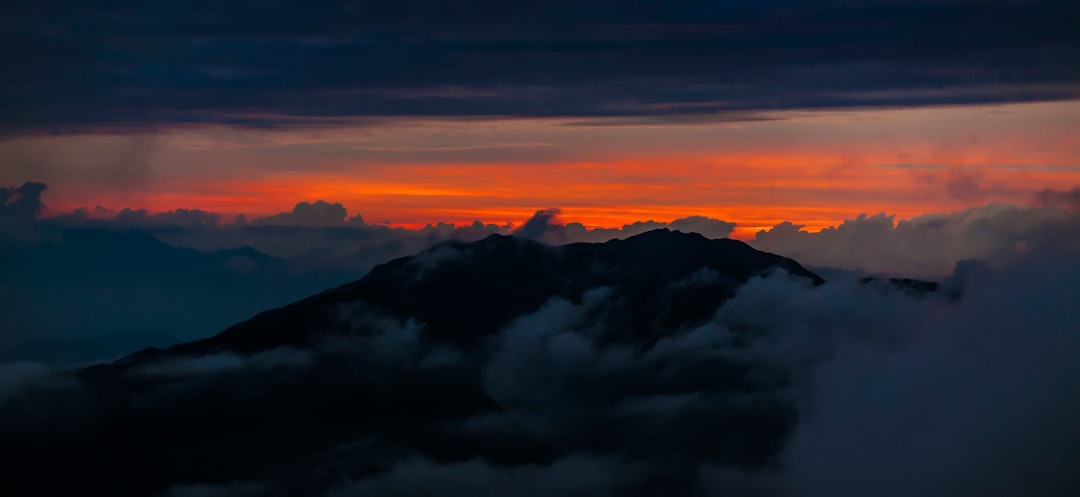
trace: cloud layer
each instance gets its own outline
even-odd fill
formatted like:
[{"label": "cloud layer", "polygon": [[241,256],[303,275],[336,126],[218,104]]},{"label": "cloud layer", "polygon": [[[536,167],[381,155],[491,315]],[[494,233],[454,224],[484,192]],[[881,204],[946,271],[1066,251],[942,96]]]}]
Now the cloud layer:
[{"label": "cloud layer", "polygon": [[[669,222],[641,221],[614,228],[588,228],[580,223],[563,221],[557,208],[541,209],[519,226],[488,224],[479,221],[466,225],[439,223],[415,230],[365,223],[360,213],[350,218],[343,204],[323,201],[298,203],[293,211],[260,218],[223,223],[221,216],[196,209],[181,209],[151,215],[142,210],[125,209],[116,213],[102,209],[92,215],[84,208],[50,221],[68,227],[117,227],[145,229],[172,244],[206,250],[220,250],[246,245],[276,256],[330,258],[362,270],[395,257],[410,255],[444,240],[474,241],[492,234],[511,234],[556,245],[580,242],[601,242],[663,228],[702,234],[712,239],[732,236],[736,223],[700,216],[689,216]],[[1080,213],[1075,190],[1042,190],[1033,196],[1031,205],[989,204],[951,213],[933,213],[900,220],[884,213],[861,215],[812,234],[790,221],[756,233],[750,243],[758,249],[787,256],[814,267],[937,279],[949,274],[957,262],[975,258],[997,265],[1026,252],[1080,254]]]}]

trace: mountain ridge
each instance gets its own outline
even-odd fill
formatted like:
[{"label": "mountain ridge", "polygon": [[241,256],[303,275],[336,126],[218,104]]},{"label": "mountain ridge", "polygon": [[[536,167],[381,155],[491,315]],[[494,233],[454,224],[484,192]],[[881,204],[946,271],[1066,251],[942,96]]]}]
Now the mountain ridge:
[{"label": "mountain ridge", "polygon": [[[644,306],[657,285],[681,281],[700,271],[714,271],[719,280],[701,283],[714,291],[695,302],[674,303],[686,309],[676,309],[663,325],[670,327],[686,321],[677,313],[688,312],[696,319],[702,319],[751,277],[782,269],[817,286],[826,281],[789,258],[754,249],[746,243],[731,239],[710,239],[696,233],[685,233],[662,228],[622,239],[598,243],[581,242],[554,247],[521,237],[493,234],[477,242],[446,241],[412,256],[406,256],[378,265],[362,278],[256,315],[205,339],[137,353],[139,360],[170,353],[197,354],[226,350],[250,354],[280,346],[311,346],[307,333],[285,331],[282,327],[327,327],[315,333],[330,332],[333,317],[327,308],[339,304],[362,301],[401,319],[415,317],[429,327],[435,322],[435,340],[445,340],[458,345],[473,345],[477,337],[490,334],[509,322],[510,317],[533,311],[550,298],[561,297],[578,303],[586,290],[606,286],[629,287],[625,296]],[[451,316],[454,306],[472,309],[478,304],[497,308],[491,319],[478,318],[480,322],[465,322],[462,316]],[[452,278],[471,280],[473,292],[446,292]],[[458,326],[468,327],[475,336],[466,336],[449,329]],[[434,272],[439,281],[425,282]],[[485,284],[500,291],[484,291]],[[449,297],[454,301],[447,303],[438,302]],[[519,288],[531,283],[532,289]],[[710,294],[718,300],[707,301]]]}]

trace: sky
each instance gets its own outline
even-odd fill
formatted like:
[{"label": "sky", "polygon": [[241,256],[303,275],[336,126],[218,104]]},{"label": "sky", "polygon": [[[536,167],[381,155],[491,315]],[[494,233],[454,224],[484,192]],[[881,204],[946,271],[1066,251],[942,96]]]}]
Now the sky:
[{"label": "sky", "polygon": [[307,2],[170,2],[24,3],[3,19],[0,95],[0,184],[16,186],[31,180],[49,184],[43,217],[66,214],[80,207],[143,208],[153,212],[195,208],[227,215],[263,216],[285,211],[299,201],[335,201],[369,222],[414,228],[435,222],[521,224],[539,209],[559,208],[564,219],[595,228],[700,215],[737,223],[732,236],[744,239],[787,220],[814,232],[867,212],[909,218],[1001,202],[1028,205],[1039,191],[1080,187],[1080,37],[1080,9],[1068,1],[749,1],[545,2],[527,7],[483,0],[452,3],[415,0],[389,3]]}]

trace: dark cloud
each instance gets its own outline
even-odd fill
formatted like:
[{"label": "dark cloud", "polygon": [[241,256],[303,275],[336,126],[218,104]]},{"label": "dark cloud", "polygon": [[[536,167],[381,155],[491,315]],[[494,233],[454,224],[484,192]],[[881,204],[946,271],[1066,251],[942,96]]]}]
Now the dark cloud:
[{"label": "dark cloud", "polygon": [[726,238],[734,231],[735,223],[728,222],[703,216],[690,216],[685,218],[681,218],[671,222],[668,226],[671,230],[679,231],[689,233],[699,233],[709,238]]},{"label": "dark cloud", "polygon": [[1075,28],[1080,14],[1068,0],[806,2],[787,0],[759,2],[646,1],[629,6],[609,0],[543,2],[524,7],[487,0],[448,4],[431,0],[388,2],[201,2],[197,5],[125,1],[99,5],[60,1],[43,10],[26,1],[12,7],[5,17],[0,105],[5,131],[58,130],[213,122],[262,127],[342,122],[358,116],[559,116],[661,119],[677,114],[696,116],[776,109],[1021,101],[1075,98],[1079,73],[1074,55],[1080,44]]},{"label": "dark cloud", "polygon": [[80,227],[152,228],[187,228],[210,227],[218,226],[223,220],[219,214],[205,211],[200,209],[178,209],[152,214],[145,209],[136,209],[126,208],[115,212],[99,206],[92,210],[85,207],[79,208],[67,214],[61,214],[50,220],[55,223],[63,226]]},{"label": "dark cloud", "polygon": [[561,213],[560,209],[550,208],[549,209],[539,210],[519,228],[513,232],[515,235],[532,240],[538,240],[551,241],[555,243],[566,243],[566,238],[565,233],[562,229],[561,223],[557,223],[557,218]]},{"label": "dark cloud", "polygon": [[1054,207],[1067,209],[1076,212],[1080,211],[1080,187],[1065,191],[1048,189],[1037,192],[1035,200],[1037,205],[1044,207]]},{"label": "dark cloud", "polygon": [[363,224],[363,219],[358,215],[346,221],[347,211],[341,203],[329,203],[322,200],[318,200],[314,202],[299,202],[290,213],[284,213],[256,219],[251,221],[251,225],[320,227],[344,226],[347,222],[351,224]]},{"label": "dark cloud", "polygon": [[952,198],[963,201],[973,201],[980,200],[986,196],[983,188],[981,175],[976,172],[951,169],[945,182],[946,191]]},{"label": "dark cloud", "polygon": [[31,220],[35,219],[43,207],[41,196],[46,188],[45,183],[27,182],[17,188],[0,187],[0,217],[10,217],[16,220]]}]

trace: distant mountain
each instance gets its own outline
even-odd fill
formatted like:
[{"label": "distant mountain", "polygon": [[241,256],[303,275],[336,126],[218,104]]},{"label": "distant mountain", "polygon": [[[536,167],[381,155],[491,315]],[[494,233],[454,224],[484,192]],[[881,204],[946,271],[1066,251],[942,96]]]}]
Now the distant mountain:
[{"label": "distant mountain", "polygon": [[35,241],[0,240],[0,290],[5,295],[0,301],[0,315],[5,315],[4,332],[0,339],[0,350],[37,338],[87,338],[119,330],[161,329],[182,339],[203,337],[267,308],[278,306],[357,277],[353,271],[333,271],[307,267],[284,259],[274,258],[249,247],[213,252],[171,246],[144,232],[97,228],[63,228],[39,224]]},{"label": "distant mountain", "polygon": [[[349,481],[388,473],[402,458],[421,457],[444,465],[479,459],[502,468],[552,464],[574,453],[628,460],[659,456],[667,468],[647,473],[624,495],[651,495],[665,489],[679,492],[690,481],[684,471],[701,460],[751,469],[773,464],[796,420],[796,407],[782,394],[791,382],[786,367],[751,359],[751,324],[742,338],[709,328],[708,318],[750,278],[782,269],[808,289],[824,280],[792,260],[754,249],[741,242],[659,229],[623,240],[555,247],[498,234],[474,243],[448,242],[377,267],[360,280],[258,315],[210,338],[163,349],[148,349],[113,363],[77,371],[78,385],[31,388],[0,410],[0,437],[19,458],[5,466],[15,485],[32,484],[38,494],[161,495],[183,484],[229,485],[233,482],[258,482],[247,495],[320,495]],[[26,418],[27,411],[41,412],[50,404],[59,407],[48,416]],[[20,481],[48,467],[49,480]]]}]

